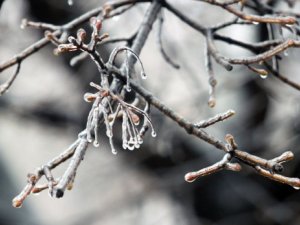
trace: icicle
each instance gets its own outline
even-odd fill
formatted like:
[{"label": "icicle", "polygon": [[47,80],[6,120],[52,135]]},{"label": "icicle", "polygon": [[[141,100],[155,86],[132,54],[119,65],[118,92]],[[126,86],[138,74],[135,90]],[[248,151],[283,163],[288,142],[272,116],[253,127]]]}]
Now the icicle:
[{"label": "icicle", "polygon": [[153,129],[151,133],[152,137],[156,137],[157,135],[155,131]]},{"label": "icicle", "polygon": [[265,74],[264,74],[260,74],[260,77],[263,79],[265,79],[269,76]]},{"label": "icicle", "polygon": [[128,138],[127,127],[128,119],[127,121],[127,116],[122,107],[122,133],[123,147],[125,150],[128,146],[127,139]]}]

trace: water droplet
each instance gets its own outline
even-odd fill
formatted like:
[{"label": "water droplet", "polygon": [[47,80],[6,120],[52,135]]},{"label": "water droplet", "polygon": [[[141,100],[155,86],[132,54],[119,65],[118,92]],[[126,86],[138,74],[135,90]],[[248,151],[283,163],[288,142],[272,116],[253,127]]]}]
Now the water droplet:
[{"label": "water droplet", "polygon": [[16,208],[21,208],[22,206],[22,204],[18,205],[13,206]]},{"label": "water droplet", "polygon": [[33,192],[32,194],[36,196],[40,195],[40,192]]},{"label": "water droplet", "polygon": [[99,142],[95,140],[93,143],[94,147],[99,147]]},{"label": "water droplet", "polygon": [[132,151],[133,149],[134,151],[134,145],[128,145],[128,149]]},{"label": "water droplet", "polygon": [[22,206],[22,201],[21,201],[18,199],[14,199],[12,203],[13,207],[17,208],[21,208]]},{"label": "water droplet", "polygon": [[113,147],[111,150],[112,154],[116,155],[117,153],[117,152]]},{"label": "water droplet", "polygon": [[157,135],[155,131],[153,130],[151,133],[152,137],[156,137]]},{"label": "water droplet", "polygon": [[263,79],[265,79],[269,76],[265,74],[264,74],[260,74],[260,77]]},{"label": "water droplet", "polygon": [[293,186],[293,187],[295,190],[299,190],[300,188],[300,187],[297,186]]},{"label": "water droplet", "polygon": [[141,78],[143,79],[147,79],[147,76],[143,70],[141,73]]},{"label": "water droplet", "polygon": [[113,137],[112,131],[111,130],[107,130],[106,133],[106,134],[109,138]]},{"label": "water droplet", "polygon": [[134,147],[137,149],[139,149],[140,148],[140,144],[136,143],[135,143]]},{"label": "water droplet", "polygon": [[74,4],[73,0],[68,0],[68,5],[71,6]]},{"label": "water droplet", "polygon": [[288,50],[286,50],[283,52],[284,56],[287,56],[285,57],[289,56]]},{"label": "water droplet", "polygon": [[126,143],[122,143],[124,144],[122,146],[124,150],[126,150],[128,146]]},{"label": "water droplet", "polygon": [[87,140],[90,144],[92,141],[92,140],[91,136],[89,136],[88,135]]},{"label": "water droplet", "polygon": [[143,142],[143,141],[140,135],[137,135],[137,143],[141,145]]},{"label": "water droplet", "polygon": [[208,102],[208,106],[211,108],[213,108],[216,104],[216,100],[212,97],[211,97]]},{"label": "water droplet", "polygon": [[133,142],[134,142],[132,137],[131,137],[128,142],[128,145],[133,144]]},{"label": "water droplet", "polygon": [[129,84],[126,85],[126,90],[127,92],[131,92],[131,88]]},{"label": "water droplet", "polygon": [[253,21],[252,24],[255,25],[259,25],[259,22]]}]

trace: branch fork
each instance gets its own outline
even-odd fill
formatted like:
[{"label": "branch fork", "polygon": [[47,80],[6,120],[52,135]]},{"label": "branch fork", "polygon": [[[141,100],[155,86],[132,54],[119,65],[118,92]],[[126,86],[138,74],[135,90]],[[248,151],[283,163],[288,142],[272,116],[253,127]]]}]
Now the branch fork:
[{"label": "branch fork", "polygon": [[230,161],[232,160],[234,151],[237,147],[232,135],[228,134],[225,138],[226,142],[227,142],[226,147],[227,152],[221,160],[214,164],[208,167],[206,167],[197,171],[187,173],[185,176],[185,181],[189,182],[193,182],[197,179],[204,176],[210,175],[225,169],[225,170],[229,170],[237,172],[241,170],[242,168],[240,164],[238,163],[231,163]]}]

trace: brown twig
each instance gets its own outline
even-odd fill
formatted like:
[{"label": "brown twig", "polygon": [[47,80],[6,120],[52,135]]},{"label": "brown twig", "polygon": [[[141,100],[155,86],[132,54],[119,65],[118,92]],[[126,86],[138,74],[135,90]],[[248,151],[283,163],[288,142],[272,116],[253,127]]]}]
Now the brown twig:
[{"label": "brown twig", "polygon": [[219,6],[223,8],[229,12],[237,16],[242,19],[255,23],[263,23],[286,24],[294,24],[296,23],[296,19],[294,17],[286,16],[272,16],[268,15],[264,16],[259,16],[255,15],[247,14],[243,12],[238,10],[232,6],[228,4],[219,2],[215,0],[201,0],[201,1],[209,3],[213,5],[215,5]]},{"label": "brown twig", "polygon": [[17,65],[17,67],[14,73],[9,80],[5,82],[6,83],[0,85],[0,96],[4,94],[10,87],[11,86],[18,75],[20,71],[21,63],[20,61]]},{"label": "brown twig", "polygon": [[228,153],[224,155],[224,157],[220,161],[210,166],[194,172],[190,172],[185,175],[185,180],[188,182],[192,182],[201,177],[205,176],[210,175],[219,171],[225,169],[238,172],[239,171],[241,170],[241,166],[237,163],[230,163],[231,157],[230,153]]},{"label": "brown twig", "polygon": [[203,120],[199,122],[194,124],[195,127],[200,129],[201,128],[205,128],[221,121],[223,121],[235,115],[235,111],[231,110],[229,110],[223,113],[218,114],[213,117],[206,120]]},{"label": "brown twig", "polygon": [[163,46],[162,39],[162,29],[164,21],[164,18],[161,12],[161,15],[159,17],[159,23],[157,35],[158,43],[160,51],[162,55],[166,62],[172,66],[172,67],[176,69],[180,69],[180,66],[175,62],[173,60],[166,52]]}]

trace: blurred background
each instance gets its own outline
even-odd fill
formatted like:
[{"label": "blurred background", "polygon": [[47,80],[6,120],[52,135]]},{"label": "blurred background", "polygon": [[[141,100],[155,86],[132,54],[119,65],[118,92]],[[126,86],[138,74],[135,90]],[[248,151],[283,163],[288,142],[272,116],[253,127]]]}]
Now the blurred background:
[{"label": "blurred background", "polygon": [[[151,116],[157,135],[156,139],[146,134],[145,142],[139,150],[131,151],[123,150],[119,141],[115,139],[118,155],[111,154],[107,138],[102,134],[100,148],[90,147],[77,173],[74,188],[61,199],[50,198],[46,192],[28,198],[21,209],[12,208],[11,201],[22,189],[26,183],[26,175],[58,154],[70,145],[85,126],[90,105],[81,98],[90,89],[88,85],[90,81],[98,82],[97,67],[88,59],[73,68],[68,63],[74,54],[53,55],[54,46],[49,45],[21,63],[21,72],[9,92],[0,99],[0,224],[33,225],[49,225],[54,224],[75,225],[118,224],[165,225],[216,224],[220,225],[239,224],[247,225],[300,224],[300,193],[288,186],[265,179],[246,166],[238,173],[223,171],[190,183],[184,181],[185,173],[211,165],[222,158],[223,153],[200,140],[188,135],[172,121],[166,118],[155,109],[151,109]],[[214,63],[217,82],[217,106],[212,109],[208,107],[208,76],[204,67],[204,40],[201,35],[188,27],[167,11],[164,11],[165,20],[162,37],[165,50],[182,69],[176,70],[166,63],[160,53],[157,41],[158,22],[156,22],[141,55],[148,78],[141,84],[188,120],[196,122],[230,109],[236,110],[236,115],[232,118],[207,129],[209,133],[221,139],[228,133],[233,134],[241,149],[266,158],[272,158],[287,150],[294,151],[295,159],[286,165],[284,173],[288,176],[300,176],[300,93],[271,76],[264,80],[243,67],[235,66],[233,72],[228,72]],[[66,0],[5,0],[0,11],[0,62],[6,60],[43,36],[42,31],[28,28],[24,30],[20,28],[22,18],[56,24],[63,24],[105,2],[92,0],[86,1],[75,0],[71,7]],[[220,9],[195,1],[168,1],[198,23],[211,25],[230,20],[232,16]],[[130,37],[139,26],[148,4],[138,5],[119,17],[105,21],[103,25],[103,32],[108,32],[111,37]],[[235,26],[222,30],[222,34],[247,42],[253,42],[266,39],[266,28],[260,25]],[[280,62],[282,73],[299,84],[299,49],[289,49]],[[217,42],[218,48],[227,56],[242,57],[252,53],[236,47]],[[105,60],[110,51],[120,44],[107,46],[99,50]],[[1,73],[0,82],[4,82],[12,73],[13,69]],[[55,169],[54,176],[60,176],[66,168],[67,164]],[[288,9],[284,3],[277,1],[276,7]],[[294,11],[300,11],[300,4],[296,4]]]}]

